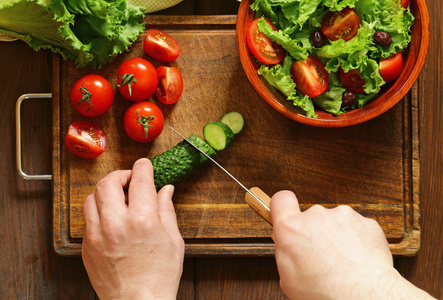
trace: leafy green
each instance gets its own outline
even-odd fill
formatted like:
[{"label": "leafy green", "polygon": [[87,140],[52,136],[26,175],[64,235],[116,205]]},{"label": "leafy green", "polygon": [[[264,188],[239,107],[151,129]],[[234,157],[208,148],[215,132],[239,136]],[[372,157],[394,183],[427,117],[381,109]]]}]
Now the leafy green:
[{"label": "leafy green", "polygon": [[79,0],[75,1],[61,0],[0,0],[0,32],[20,39],[24,41],[35,50],[48,49],[61,54],[63,58],[73,59],[79,67],[89,66],[95,68],[99,68],[127,49],[136,39],[144,29],[143,19],[144,15],[144,8],[127,4],[125,0]]},{"label": "leafy green", "polygon": [[292,64],[292,60],[290,56],[286,56],[282,64],[278,64],[272,67],[265,65],[261,65],[258,71],[260,75],[264,76],[271,85],[282,92],[287,98],[290,101],[296,106],[299,107],[305,111],[308,117],[315,117],[317,116],[314,111],[314,107],[313,103],[309,97],[301,94],[296,88],[296,85],[292,79],[290,72],[290,68]]},{"label": "leafy green", "polygon": [[[288,61],[304,60],[309,56],[317,57],[323,62],[329,74],[329,86],[323,94],[311,99],[299,93],[296,89],[290,73],[290,66],[282,68],[279,64],[272,67],[263,66],[257,71],[286,96],[288,100],[304,110],[308,116],[316,117],[312,109],[313,104],[332,114],[339,115],[347,110],[362,106],[375,97],[385,83],[379,72],[379,60],[393,55],[406,49],[411,40],[411,28],[414,21],[414,17],[409,9],[402,8],[398,0],[256,0],[250,7],[256,13],[256,17],[263,17],[269,20],[278,27],[280,31],[275,31],[263,20],[258,20],[259,29],[273,41],[281,45],[287,52],[286,58],[283,64],[288,64]],[[352,7],[360,18],[360,27],[356,36],[347,42],[343,40],[331,41],[319,49],[313,47],[309,39],[312,31],[320,29],[322,20],[329,11],[340,11],[346,7]],[[358,69],[360,75],[365,82],[365,95],[357,95],[357,100],[352,107],[342,107],[342,94],[346,90],[336,75],[341,68],[346,72],[353,69]],[[391,36],[392,42],[388,47],[382,47],[374,43],[373,38],[375,31],[385,31]]]}]

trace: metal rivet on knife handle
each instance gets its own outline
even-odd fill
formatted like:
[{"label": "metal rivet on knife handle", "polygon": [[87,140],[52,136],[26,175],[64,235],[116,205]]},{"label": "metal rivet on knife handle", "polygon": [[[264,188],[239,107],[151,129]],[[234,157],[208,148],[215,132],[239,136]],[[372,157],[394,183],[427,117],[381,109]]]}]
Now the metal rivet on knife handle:
[{"label": "metal rivet on knife handle", "polygon": [[[254,187],[249,190],[254,194],[254,195],[260,199],[262,203],[261,203],[255,198],[251,195],[248,193],[246,193],[245,200],[250,206],[253,210],[266,220],[268,223],[272,225],[272,220],[271,216],[270,209],[271,198],[259,188],[258,187]],[[266,207],[263,205],[265,203]]]}]

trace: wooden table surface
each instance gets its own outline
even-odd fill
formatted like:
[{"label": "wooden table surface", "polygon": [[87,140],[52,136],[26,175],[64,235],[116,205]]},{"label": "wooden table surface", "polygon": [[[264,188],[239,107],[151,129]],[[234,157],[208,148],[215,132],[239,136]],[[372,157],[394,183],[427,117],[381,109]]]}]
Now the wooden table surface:
[{"label": "wooden table surface", "polygon": [[[2,158],[0,162],[0,226],[0,299],[92,299],[96,298],[80,258],[70,258],[58,256],[53,249],[52,228],[52,190],[50,181],[25,181],[18,175],[15,165],[15,101],[21,94],[51,92],[52,84],[52,54],[48,51],[35,52],[21,41],[9,42],[0,42],[0,84],[1,88],[0,115],[1,140],[0,151]],[[420,111],[419,119],[423,124],[420,129],[421,193],[421,248],[416,257],[395,257],[395,266],[403,276],[438,299],[443,299],[443,199],[443,91],[442,87],[443,51],[441,38],[442,32],[439,18],[442,11],[442,3],[438,0],[427,0],[430,17],[431,35],[428,56],[418,82],[418,92]],[[177,299],[286,299],[279,286],[279,279],[274,259],[270,257],[204,257],[185,258],[184,270]],[[22,111],[23,124],[27,124],[22,131],[24,170],[31,174],[51,174],[52,133],[51,126],[51,103],[47,100],[37,100],[30,103],[24,103]],[[219,0],[209,1],[187,0],[178,5],[159,13],[175,15],[195,15],[236,14],[239,4],[233,0]]]}]

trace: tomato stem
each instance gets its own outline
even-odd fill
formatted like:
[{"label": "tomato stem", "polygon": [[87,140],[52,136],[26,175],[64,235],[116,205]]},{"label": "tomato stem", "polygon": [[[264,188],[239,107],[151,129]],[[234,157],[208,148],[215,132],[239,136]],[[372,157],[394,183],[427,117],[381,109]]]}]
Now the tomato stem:
[{"label": "tomato stem", "polygon": [[128,84],[129,95],[132,96],[132,86],[131,88],[132,83],[136,83],[137,81],[134,75],[135,74],[129,74],[127,73],[122,76],[118,75],[121,79],[122,77],[122,83],[116,86],[120,87],[126,84]]},{"label": "tomato stem", "polygon": [[89,103],[90,105],[87,111],[88,112],[90,111],[93,105],[91,99],[92,95],[86,87],[84,87],[84,85],[85,81],[84,80],[81,86],[78,90],[81,94],[82,95],[82,99],[75,104],[75,106],[79,105],[85,101]]},{"label": "tomato stem", "polygon": [[137,112],[137,121],[144,127],[145,135],[146,139],[148,136],[149,127],[153,127],[154,126],[148,124],[152,121],[157,119],[156,118],[155,116],[151,116],[145,117],[143,114],[141,117],[139,112]]}]

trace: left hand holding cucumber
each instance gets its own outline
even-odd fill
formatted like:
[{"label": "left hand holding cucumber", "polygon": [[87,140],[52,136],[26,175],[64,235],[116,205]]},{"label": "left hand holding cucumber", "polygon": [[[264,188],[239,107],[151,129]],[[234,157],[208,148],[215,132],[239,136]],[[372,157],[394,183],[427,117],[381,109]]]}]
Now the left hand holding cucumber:
[{"label": "left hand holding cucumber", "polygon": [[[183,267],[184,251],[184,242],[179,231],[172,201],[173,186],[169,185],[164,187],[157,193],[154,185],[153,168],[148,159],[142,159],[135,162],[132,170],[114,171],[100,181],[97,185],[95,193],[89,196],[84,203],[85,229],[82,248],[82,258],[92,284],[100,299],[175,299]],[[127,200],[124,191],[125,187],[129,187]]]}]

